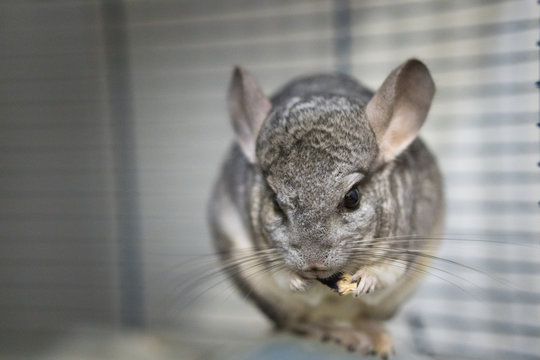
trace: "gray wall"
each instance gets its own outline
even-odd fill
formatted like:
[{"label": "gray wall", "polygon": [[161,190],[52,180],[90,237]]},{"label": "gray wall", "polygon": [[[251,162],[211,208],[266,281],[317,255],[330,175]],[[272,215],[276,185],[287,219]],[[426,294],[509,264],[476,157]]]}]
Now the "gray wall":
[{"label": "gray wall", "polygon": [[115,219],[114,184],[109,112],[108,107],[100,8],[98,3],[27,2],[1,2],[0,7],[0,21],[3,30],[0,35],[0,130],[0,290],[0,327],[9,329],[61,327],[74,322],[113,322],[118,311]]},{"label": "gray wall", "polygon": [[[433,347],[451,353],[455,343],[475,349],[478,344],[497,342],[499,349],[515,351],[517,342],[530,352],[540,350],[531,337],[515,331],[494,331],[494,319],[515,330],[540,323],[538,248],[534,248],[540,233],[537,202],[540,198],[537,131],[538,95],[533,83],[537,77],[537,4],[529,1],[260,1],[235,0],[229,1],[119,1],[125,17],[119,16],[109,1],[7,1],[0,4],[0,149],[0,324],[2,330],[64,328],[78,324],[145,324],[153,328],[189,326],[202,312],[214,322],[232,316],[255,318],[259,316],[234,295],[231,287],[223,284],[216,291],[226,293],[226,302],[215,301],[215,291],[194,290],[195,296],[176,293],[194,267],[182,264],[190,255],[212,253],[205,221],[205,208],[218,166],[232,138],[225,107],[225,93],[232,65],[241,64],[255,74],[268,94],[295,75],[319,71],[347,70],[373,88],[377,87],[392,68],[413,55],[430,66],[439,91],[422,135],[437,154],[446,177],[449,205],[447,238],[440,255],[468,264],[481,272],[441,262],[435,273],[397,320],[394,331],[407,338],[414,319],[421,319],[432,332]],[[522,247],[478,241],[451,241],[457,233],[469,238],[530,244]],[[522,291],[510,292],[490,275],[506,277]],[[198,265],[208,269],[216,266],[215,258],[205,256]],[[478,285],[463,284],[463,277]]]}]

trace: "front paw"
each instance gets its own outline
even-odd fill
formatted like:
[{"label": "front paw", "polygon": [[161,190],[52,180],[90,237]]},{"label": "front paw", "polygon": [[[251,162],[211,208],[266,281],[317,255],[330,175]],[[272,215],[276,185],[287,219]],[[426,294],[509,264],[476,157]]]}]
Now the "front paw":
[{"label": "front paw", "polygon": [[362,295],[371,293],[377,289],[380,288],[378,279],[376,275],[372,273],[369,269],[364,268],[359,270],[352,276],[351,281],[352,283],[356,283],[357,285],[353,292],[355,297],[361,296]]},{"label": "front paw", "polygon": [[313,280],[305,279],[294,273],[291,273],[290,276],[289,287],[292,291],[303,292],[307,291],[313,284]]}]

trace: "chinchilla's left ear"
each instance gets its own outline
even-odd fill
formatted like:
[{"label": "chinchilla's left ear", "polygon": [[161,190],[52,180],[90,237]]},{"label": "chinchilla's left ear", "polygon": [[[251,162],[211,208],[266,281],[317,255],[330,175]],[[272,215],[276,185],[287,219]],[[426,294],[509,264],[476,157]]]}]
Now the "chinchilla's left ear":
[{"label": "chinchilla's left ear", "polygon": [[264,94],[254,78],[245,70],[239,67],[235,67],[230,84],[228,96],[228,103],[230,115],[236,135],[236,139],[248,161],[253,164],[256,163],[255,146],[257,137],[262,124],[270,111],[272,106],[270,101]]},{"label": "chinchilla's left ear", "polygon": [[435,85],[427,67],[420,60],[410,59],[391,72],[384,82],[366,106],[366,115],[376,136],[380,152],[380,162],[385,162],[391,160],[400,154],[416,137],[418,132],[425,120],[435,92]]}]

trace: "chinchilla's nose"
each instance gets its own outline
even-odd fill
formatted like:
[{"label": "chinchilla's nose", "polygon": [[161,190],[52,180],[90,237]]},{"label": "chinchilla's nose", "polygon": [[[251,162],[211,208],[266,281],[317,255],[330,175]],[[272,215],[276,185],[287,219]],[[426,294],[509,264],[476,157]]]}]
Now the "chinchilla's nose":
[{"label": "chinchilla's nose", "polygon": [[305,265],[302,269],[302,271],[306,273],[310,273],[323,272],[328,270],[328,267],[322,264],[318,263],[313,263],[315,264],[309,264]]}]

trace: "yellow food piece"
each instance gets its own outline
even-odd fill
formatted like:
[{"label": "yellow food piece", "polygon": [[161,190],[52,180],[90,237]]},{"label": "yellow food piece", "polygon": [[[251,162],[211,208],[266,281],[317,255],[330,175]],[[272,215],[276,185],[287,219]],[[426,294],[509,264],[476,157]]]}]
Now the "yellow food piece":
[{"label": "yellow food piece", "polygon": [[345,295],[353,292],[357,287],[357,283],[355,282],[351,282],[352,278],[352,275],[348,274],[344,274],[341,278],[336,284],[339,295]]}]

